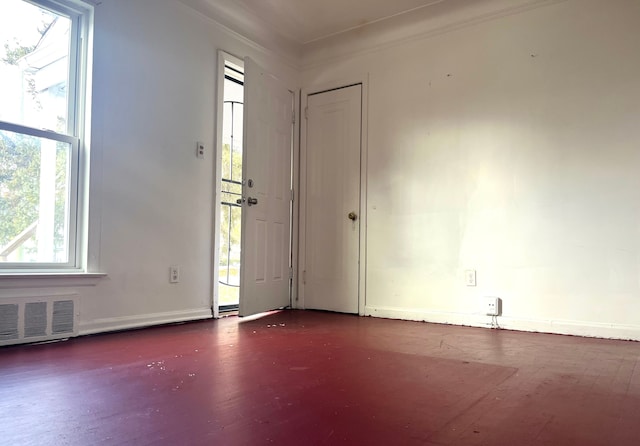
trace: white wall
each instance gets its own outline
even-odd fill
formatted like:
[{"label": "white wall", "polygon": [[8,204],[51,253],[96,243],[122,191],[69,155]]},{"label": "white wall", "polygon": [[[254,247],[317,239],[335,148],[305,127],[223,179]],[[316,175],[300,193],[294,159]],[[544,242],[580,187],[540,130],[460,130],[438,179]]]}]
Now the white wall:
[{"label": "white wall", "polygon": [[[186,319],[211,317],[212,295],[212,240],[214,189],[214,143],[216,123],[217,51],[222,49],[241,57],[250,56],[294,87],[298,87],[297,71],[271,52],[228,30],[176,0],[103,0],[95,9],[93,95],[89,246],[89,261],[92,271],[107,273],[94,287],[13,288],[0,290],[0,296],[22,296],[78,293],[80,306],[80,334]],[[169,284],[169,265],[180,265],[182,276],[180,284]],[[195,157],[196,140],[205,142],[207,153],[204,161]]]},{"label": "white wall", "polygon": [[[483,295],[503,298],[502,327],[550,332],[640,339],[640,57],[640,2],[633,0],[572,0],[497,14],[493,19],[425,23],[423,36],[414,37],[397,30],[398,43],[382,42],[365,28],[306,47],[303,88],[369,72],[367,277],[366,308],[371,315],[484,326],[491,321],[479,311]],[[478,287],[464,287],[463,270],[477,269]]]},{"label": "white wall", "polygon": [[[640,60],[636,54],[640,35],[640,3],[634,0],[495,0],[502,8],[518,2],[519,9],[489,16],[476,9],[489,1],[462,0],[438,4],[435,10],[456,4],[466,6],[409,24],[406,17],[376,25],[305,46],[303,86],[308,87],[369,72],[368,177],[367,313],[382,316],[476,325],[489,323],[478,309],[482,296],[491,295],[503,298],[502,326],[510,328],[640,339],[640,125]],[[91,164],[89,264],[109,276],[90,287],[0,287],[0,297],[78,293],[81,333],[210,316],[212,285],[212,237],[216,64],[218,49],[253,58],[297,88],[296,54],[283,58],[286,48],[263,49],[175,0],[103,0],[96,8]],[[168,267],[174,263],[182,266],[182,282],[175,285],[168,284]],[[478,287],[465,287],[462,276],[464,269],[478,270]],[[194,156],[196,140],[205,141],[208,152],[204,162]]]}]

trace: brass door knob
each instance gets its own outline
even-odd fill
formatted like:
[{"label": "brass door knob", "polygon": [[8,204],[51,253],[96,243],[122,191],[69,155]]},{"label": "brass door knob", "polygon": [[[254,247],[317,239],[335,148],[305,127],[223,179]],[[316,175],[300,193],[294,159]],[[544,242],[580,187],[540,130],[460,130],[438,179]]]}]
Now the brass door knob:
[{"label": "brass door knob", "polygon": [[355,212],[351,212],[348,214],[348,218],[353,221],[357,220],[357,214]]}]

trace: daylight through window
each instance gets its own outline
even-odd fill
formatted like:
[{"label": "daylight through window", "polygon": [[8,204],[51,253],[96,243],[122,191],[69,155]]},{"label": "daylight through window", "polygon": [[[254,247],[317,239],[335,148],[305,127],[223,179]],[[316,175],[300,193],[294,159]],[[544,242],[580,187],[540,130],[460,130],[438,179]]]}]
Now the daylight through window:
[{"label": "daylight through window", "polygon": [[79,115],[84,95],[80,88],[83,77],[83,30],[86,11],[76,3],[65,0],[1,0],[0,5],[0,119],[0,268],[7,269],[77,267],[78,190],[79,162],[82,130]]}]

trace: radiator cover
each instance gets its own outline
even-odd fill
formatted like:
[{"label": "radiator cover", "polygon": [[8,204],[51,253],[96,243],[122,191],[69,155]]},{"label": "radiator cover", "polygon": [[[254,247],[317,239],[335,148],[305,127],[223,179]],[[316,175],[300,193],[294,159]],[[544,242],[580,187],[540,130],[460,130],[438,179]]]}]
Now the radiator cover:
[{"label": "radiator cover", "polygon": [[31,342],[39,342],[67,338],[77,336],[77,325],[78,307],[77,295],[49,296],[0,298],[0,346]]}]

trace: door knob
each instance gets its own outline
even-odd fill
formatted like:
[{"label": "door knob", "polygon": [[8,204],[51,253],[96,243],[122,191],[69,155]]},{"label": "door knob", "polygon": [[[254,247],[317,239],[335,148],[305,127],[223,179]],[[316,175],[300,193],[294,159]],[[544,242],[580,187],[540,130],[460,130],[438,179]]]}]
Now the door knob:
[{"label": "door knob", "polygon": [[258,200],[257,198],[253,198],[249,197],[248,196],[247,201],[248,206],[254,205],[258,204]]},{"label": "door knob", "polygon": [[242,205],[242,203],[246,200],[243,198],[238,198],[236,201],[236,202],[238,205]]},{"label": "door knob", "polygon": [[355,221],[357,218],[357,214],[355,212],[351,212],[348,214],[348,218],[353,221]]}]

